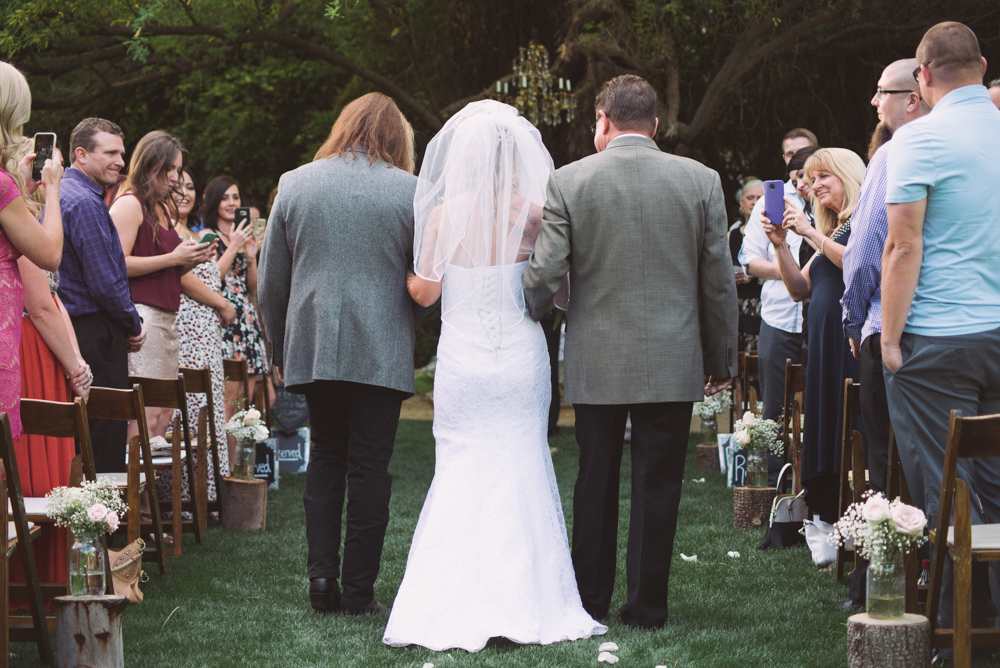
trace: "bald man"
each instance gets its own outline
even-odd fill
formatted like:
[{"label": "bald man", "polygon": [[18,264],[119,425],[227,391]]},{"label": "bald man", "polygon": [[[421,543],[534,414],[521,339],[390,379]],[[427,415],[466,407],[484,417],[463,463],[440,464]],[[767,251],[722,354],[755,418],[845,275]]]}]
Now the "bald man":
[{"label": "bald man", "polygon": [[1000,78],[991,81],[988,88],[988,92],[991,99],[996,106],[1000,109]]}]

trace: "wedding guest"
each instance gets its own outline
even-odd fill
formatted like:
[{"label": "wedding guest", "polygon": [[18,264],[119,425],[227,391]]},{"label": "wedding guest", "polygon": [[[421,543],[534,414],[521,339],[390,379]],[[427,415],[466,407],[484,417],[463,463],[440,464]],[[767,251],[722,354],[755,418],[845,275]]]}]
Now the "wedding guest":
[{"label": "wedding guest", "polygon": [[988,87],[988,91],[990,98],[996,107],[997,106],[1000,110],[1000,78],[991,81]]},{"label": "wedding guest", "polygon": [[[850,218],[856,206],[865,167],[862,159],[850,150],[838,148],[824,148],[814,153],[805,163],[804,174],[812,183],[812,207],[817,227],[811,226],[804,212],[787,197],[783,221],[773,224],[766,216],[762,217],[764,230],[776,251],[781,278],[791,298],[798,302],[810,297],[808,354],[810,363],[806,366],[802,467],[803,486],[807,489],[806,502],[812,512],[831,522],[837,520],[844,378],[859,378],[857,362],[851,354],[842,330],[840,300],[843,294],[842,258],[850,232]],[[793,231],[816,247],[816,253],[801,269],[785,238]]]},{"label": "wedding guest", "polygon": [[[257,253],[261,242],[255,237],[251,220],[235,228],[235,209],[242,205],[238,182],[227,176],[218,176],[209,182],[204,192],[203,229],[219,233],[216,263],[224,280],[223,294],[235,307],[236,319],[223,330],[223,348],[225,357],[231,359],[246,359],[250,376],[250,395],[248,399],[252,404],[257,382],[267,370],[267,358],[260,324],[251,298],[256,296],[258,287]],[[235,412],[235,401],[226,400],[227,418]],[[233,399],[234,386],[227,391],[227,398]]]},{"label": "wedding guest", "polygon": [[[215,431],[221,445],[226,443],[222,327],[234,321],[236,316],[235,307],[221,295],[222,282],[218,267],[209,257],[182,276],[180,304],[176,320],[179,344],[179,363],[181,367],[201,369],[208,365],[211,373],[214,410]],[[198,235],[191,229],[198,226],[200,198],[191,167],[184,167],[178,190],[174,194],[177,216],[174,227],[182,241],[199,241]],[[187,410],[191,420],[195,419],[207,400],[204,393],[187,393]],[[214,466],[207,466],[209,501],[217,498]],[[219,472],[229,474],[228,448],[223,445],[219,450]],[[158,485],[164,498],[170,495],[170,472],[166,471]],[[189,482],[187,478],[187,469],[182,467],[182,497],[189,498]]]},{"label": "wedding guest", "polygon": [[763,196],[763,182],[752,176],[743,185],[737,193],[737,200],[739,204],[739,218],[729,227],[728,238],[730,252],[735,271],[735,278],[737,286],[737,299],[739,307],[739,351],[756,350],[761,321],[760,315],[761,307],[760,300],[762,284],[759,279],[746,275],[738,260],[738,255],[742,246],[746,224],[757,200]]},{"label": "wedding guest", "polygon": [[[393,447],[402,401],[415,392],[413,366],[415,319],[420,312],[406,291],[406,277],[413,260],[414,196],[416,188],[412,128],[393,101],[381,93],[369,93],[346,105],[312,162],[282,176],[269,221],[262,254],[260,306],[270,342],[272,359],[289,391],[306,395],[311,418],[311,453],[304,496],[311,606],[320,612],[341,609],[352,615],[388,611],[374,596],[388,516],[392,480],[387,470]],[[345,492],[348,500],[342,562],[340,555]],[[206,193],[206,208],[213,204]]]},{"label": "wedding guest", "polygon": [[[60,264],[63,242],[62,218],[59,202],[60,183],[63,173],[61,154],[55,149],[51,158],[45,161],[40,183],[31,179],[31,167],[35,154],[28,151],[31,140],[23,136],[23,126],[29,120],[31,108],[30,90],[24,76],[10,64],[0,61],[0,230],[0,373],[0,411],[8,414],[13,438],[21,436],[19,405],[21,393],[21,376],[19,354],[25,293],[17,260],[23,255],[43,269],[56,270]],[[30,199],[38,187],[43,187],[45,207],[40,226],[38,222],[39,206]],[[19,162],[14,162],[17,155],[25,155]]]},{"label": "wedding guest", "polygon": [[[179,366],[176,315],[180,305],[181,277],[193,267],[209,258],[213,248],[192,240],[182,241],[173,226],[171,211],[174,207],[172,198],[183,164],[185,149],[177,138],[160,129],[149,133],[139,140],[129,164],[129,173],[114,197],[109,212],[118,232],[125,259],[132,298],[148,330],[148,340],[142,350],[129,354],[129,375],[162,378],[176,378]],[[173,409],[146,407],[146,418],[150,436],[165,435],[173,415]],[[130,433],[137,433],[137,426],[130,424]]]}]

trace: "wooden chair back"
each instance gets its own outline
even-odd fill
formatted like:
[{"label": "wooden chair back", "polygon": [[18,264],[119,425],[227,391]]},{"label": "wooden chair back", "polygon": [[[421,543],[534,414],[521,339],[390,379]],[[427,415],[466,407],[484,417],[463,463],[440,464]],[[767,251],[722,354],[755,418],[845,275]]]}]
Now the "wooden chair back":
[{"label": "wooden chair back", "polygon": [[89,427],[88,419],[95,416],[89,414],[88,407],[78,396],[72,403],[57,402],[33,399],[21,399],[20,416],[24,433],[28,434],[62,438],[74,438],[79,445],[83,460],[83,468],[86,478],[92,481],[97,479]]},{"label": "wooden chair back", "polygon": [[747,411],[755,411],[758,400],[757,393],[751,384],[751,380],[758,377],[758,371],[759,361],[757,351],[747,351],[739,354],[738,359],[738,368],[742,385],[739,410],[740,408],[741,413]]},{"label": "wooden chair back", "polygon": [[[8,593],[7,562],[10,555],[10,540],[7,541],[7,553],[3,562],[3,638],[0,642],[1,659],[5,665],[9,656],[9,641],[35,642],[38,646],[41,662],[46,665],[51,664],[53,659],[34,554],[21,489],[20,477],[8,415],[0,412],[0,453],[6,478],[4,482],[4,498],[0,498],[0,504],[3,508],[2,526],[4,531],[8,531],[7,500],[10,502],[12,520],[15,526],[17,541],[16,547],[20,555],[31,613],[30,624],[12,626],[9,622],[7,601]],[[47,435],[62,436],[59,432]]]},{"label": "wooden chair back", "polygon": [[[849,378],[844,380],[844,398],[842,418],[842,435],[840,465],[840,484],[837,516],[842,517],[849,504],[860,502],[867,487],[865,475],[864,447],[861,434],[853,428],[855,418],[861,414],[861,402],[860,383],[855,383]],[[854,553],[855,568],[860,564],[860,554],[841,545],[837,548],[836,576],[839,581],[843,578],[845,565],[850,553]]]},{"label": "wooden chair back", "polygon": [[[969,666],[973,643],[996,647],[1000,642],[1000,629],[976,629],[974,634],[971,626],[971,561],[1000,561],[1000,550],[994,546],[976,547],[972,540],[972,515],[970,495],[967,483],[956,476],[958,458],[974,459],[1000,456],[1000,415],[963,417],[960,411],[952,410],[949,421],[936,526],[931,536],[934,543],[927,600],[926,615],[931,621],[931,648],[953,648],[953,666]],[[944,563],[949,554],[953,560],[953,585],[955,601],[953,608],[953,629],[938,629],[937,620]],[[954,509],[954,547],[949,548],[949,529]]]},{"label": "wooden chair back", "polygon": [[804,390],[804,370],[802,364],[794,364],[789,357],[786,361],[784,392],[782,407],[782,414],[781,435],[783,446],[783,458],[785,463],[792,463],[796,473],[796,485],[793,493],[798,494],[802,488],[801,453],[802,448],[801,433]]},{"label": "wooden chair back", "polygon": [[235,411],[249,409],[252,399],[249,388],[249,376],[248,367],[246,359],[224,359],[223,363],[224,377],[227,382],[235,382],[240,384],[242,388],[243,404],[235,407]]},{"label": "wooden chair back", "polygon": [[[199,497],[198,502],[205,510],[201,514],[202,530],[207,529],[207,517],[209,512],[216,511],[220,513],[220,521],[222,510],[219,495],[222,488],[221,468],[219,463],[220,441],[215,418],[215,399],[212,387],[212,378],[210,365],[200,369],[181,368],[180,372],[184,379],[187,392],[205,394],[207,402],[201,408],[197,417],[198,427],[198,481],[197,490]],[[201,464],[203,454],[211,456],[213,473],[216,484],[216,501],[209,501],[207,497],[207,467]]]}]

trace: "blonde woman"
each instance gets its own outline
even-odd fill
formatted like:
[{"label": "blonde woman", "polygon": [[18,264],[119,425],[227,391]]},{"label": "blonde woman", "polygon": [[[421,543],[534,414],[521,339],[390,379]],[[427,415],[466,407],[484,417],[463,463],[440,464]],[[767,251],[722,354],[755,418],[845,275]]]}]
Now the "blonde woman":
[{"label": "blonde woman", "polygon": [[[19,409],[21,382],[19,351],[25,292],[17,260],[23,255],[40,268],[53,271],[58,269],[62,255],[63,232],[59,198],[59,184],[63,172],[61,156],[57,149],[43,167],[41,183],[31,180],[31,163],[35,156],[31,152],[15,164],[15,156],[25,154],[30,140],[22,135],[23,127],[30,117],[31,97],[27,82],[18,70],[6,62],[0,62],[0,412],[8,413],[13,437],[17,438],[21,432]],[[39,209],[30,199],[39,185],[44,188],[44,214],[40,226],[37,217]]]},{"label": "blonde woman", "polygon": [[[813,154],[805,164],[804,175],[812,184],[812,206],[816,227],[810,226],[803,212],[795,206],[787,206],[781,225],[772,224],[766,217],[762,218],[765,232],[775,248],[782,279],[794,301],[811,298],[808,314],[808,364],[806,369],[805,422],[803,434],[802,475],[808,507],[828,522],[836,519],[839,488],[839,446],[842,432],[843,380],[848,377],[859,378],[860,370],[843,334],[841,300],[844,291],[842,259],[850,233],[850,218],[857,204],[865,169],[863,160],[852,151],[840,148],[823,148]],[[790,228],[817,248],[817,252],[800,270],[785,241],[786,233]]]}]

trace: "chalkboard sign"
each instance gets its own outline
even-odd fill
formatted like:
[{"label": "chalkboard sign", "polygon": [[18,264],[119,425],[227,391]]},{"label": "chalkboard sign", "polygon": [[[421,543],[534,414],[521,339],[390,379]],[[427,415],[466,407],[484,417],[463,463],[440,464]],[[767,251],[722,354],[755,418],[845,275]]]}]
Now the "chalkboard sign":
[{"label": "chalkboard sign", "polygon": [[275,401],[271,409],[271,414],[276,428],[286,434],[294,434],[308,422],[309,416],[308,406],[304,395],[289,392],[282,386],[275,386]]},{"label": "chalkboard sign", "polygon": [[258,441],[256,445],[255,478],[267,481],[269,489],[278,489],[278,469],[276,457],[277,440],[273,438],[262,441]]},{"label": "chalkboard sign", "polygon": [[278,428],[273,431],[277,444],[277,459],[280,470],[287,473],[305,473],[309,461],[310,429],[306,426],[291,434],[282,433]]},{"label": "chalkboard sign", "polygon": [[729,487],[745,487],[746,469],[746,465],[748,453],[745,448],[737,448],[733,442],[733,465],[731,471]]}]

